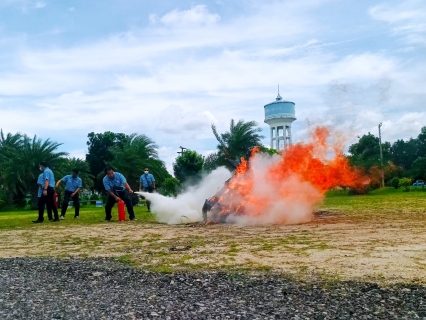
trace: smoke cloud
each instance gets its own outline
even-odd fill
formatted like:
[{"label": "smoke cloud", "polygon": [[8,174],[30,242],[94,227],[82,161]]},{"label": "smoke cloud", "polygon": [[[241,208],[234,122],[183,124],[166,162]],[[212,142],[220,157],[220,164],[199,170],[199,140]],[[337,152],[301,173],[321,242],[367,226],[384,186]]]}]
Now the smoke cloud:
[{"label": "smoke cloud", "polygon": [[244,224],[293,224],[304,223],[312,220],[315,207],[320,204],[326,191],[334,187],[343,186],[358,189],[364,188],[369,182],[369,178],[354,168],[350,167],[348,160],[343,154],[342,148],[344,144],[341,135],[335,133],[331,134],[330,129],[325,127],[318,127],[311,132],[311,136],[308,142],[289,146],[286,150],[279,155],[272,156],[258,153],[254,149],[248,163],[243,157],[236,171],[223,190],[217,194],[231,174],[227,169],[220,168],[208,175],[200,184],[175,198],[164,197],[158,194],[140,193],[152,202],[152,211],[156,214],[158,221],[171,224],[202,221],[202,209],[205,199],[215,196],[218,200],[218,205],[214,206],[209,213],[208,220]]},{"label": "smoke cloud", "polygon": [[208,175],[196,186],[191,187],[185,192],[179,195],[175,198],[163,196],[157,193],[153,193],[137,192],[137,193],[142,195],[147,199],[151,201],[151,210],[156,216],[158,222],[170,224],[176,224],[202,221],[202,210],[201,210],[205,200],[213,196],[223,185],[225,181],[231,177],[230,171],[222,167],[215,170]]}]

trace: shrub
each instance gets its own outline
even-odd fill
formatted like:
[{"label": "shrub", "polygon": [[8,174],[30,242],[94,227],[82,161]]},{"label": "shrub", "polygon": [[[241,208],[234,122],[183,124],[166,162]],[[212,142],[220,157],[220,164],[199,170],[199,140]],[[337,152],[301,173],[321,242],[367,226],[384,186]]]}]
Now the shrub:
[{"label": "shrub", "polygon": [[400,179],[397,177],[392,178],[389,182],[389,184],[390,186],[396,188],[394,189],[398,189],[400,185],[399,182],[400,184]]},{"label": "shrub", "polygon": [[410,190],[411,183],[411,179],[409,178],[402,178],[400,179],[399,180],[399,186],[403,187],[405,192]]},{"label": "shrub", "polygon": [[4,208],[5,206],[6,208],[6,202],[5,201],[0,199],[0,210]]}]

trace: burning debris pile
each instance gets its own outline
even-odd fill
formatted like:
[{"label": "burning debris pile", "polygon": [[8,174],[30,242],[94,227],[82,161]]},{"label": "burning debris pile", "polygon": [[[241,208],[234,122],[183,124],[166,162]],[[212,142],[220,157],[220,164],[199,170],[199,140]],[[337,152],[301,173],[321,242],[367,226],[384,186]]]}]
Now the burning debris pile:
[{"label": "burning debris pile", "polygon": [[320,127],[313,131],[310,142],[292,145],[281,154],[273,157],[263,155],[258,152],[258,148],[252,149],[248,159],[241,158],[241,162],[236,169],[235,173],[215,195],[206,201],[202,209],[204,221],[213,222],[273,223],[289,224],[307,222],[311,220],[315,206],[321,202],[326,191],[334,187],[349,187],[357,189],[364,188],[370,180],[355,169],[350,167],[347,159],[343,154],[342,145],[339,141],[327,142],[333,138],[328,128]]}]

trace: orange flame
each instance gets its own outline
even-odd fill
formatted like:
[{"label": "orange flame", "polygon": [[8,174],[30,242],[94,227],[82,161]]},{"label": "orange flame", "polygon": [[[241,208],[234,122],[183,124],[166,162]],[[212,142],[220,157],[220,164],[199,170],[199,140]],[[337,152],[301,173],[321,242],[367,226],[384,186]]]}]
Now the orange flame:
[{"label": "orange flame", "polygon": [[[230,214],[256,217],[269,216],[269,221],[281,223],[305,222],[310,220],[314,206],[321,201],[326,191],[335,187],[351,187],[357,189],[364,188],[370,180],[359,171],[349,165],[348,159],[344,156],[340,144],[336,143],[331,145],[326,142],[331,136],[330,130],[325,127],[318,127],[313,131],[310,143],[300,143],[290,146],[280,154],[280,158],[274,162],[270,161],[257,166],[256,172],[252,171],[252,162],[256,161],[258,148],[252,150],[250,160],[250,167],[245,159],[241,157],[241,162],[236,171],[236,175],[228,182],[228,188],[221,196],[219,202],[224,205],[219,215],[225,215]],[[331,159],[327,159],[327,154],[332,149],[335,156]],[[294,215],[300,215],[302,219],[296,219]]]}]

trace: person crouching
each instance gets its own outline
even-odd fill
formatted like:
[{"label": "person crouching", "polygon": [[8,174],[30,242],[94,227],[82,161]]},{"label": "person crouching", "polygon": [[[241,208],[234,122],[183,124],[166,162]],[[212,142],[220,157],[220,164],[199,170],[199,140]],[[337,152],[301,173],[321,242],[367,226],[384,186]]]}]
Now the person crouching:
[{"label": "person crouching", "polygon": [[113,207],[116,202],[123,201],[126,205],[130,220],[134,221],[136,220],[131,199],[130,200],[129,194],[133,193],[133,191],[127,182],[125,177],[119,172],[114,172],[113,168],[109,166],[110,167],[106,167],[104,171],[106,175],[103,179],[103,183],[108,196],[107,203],[105,207],[105,215],[106,213],[105,221],[111,221],[112,217],[111,212]]}]

